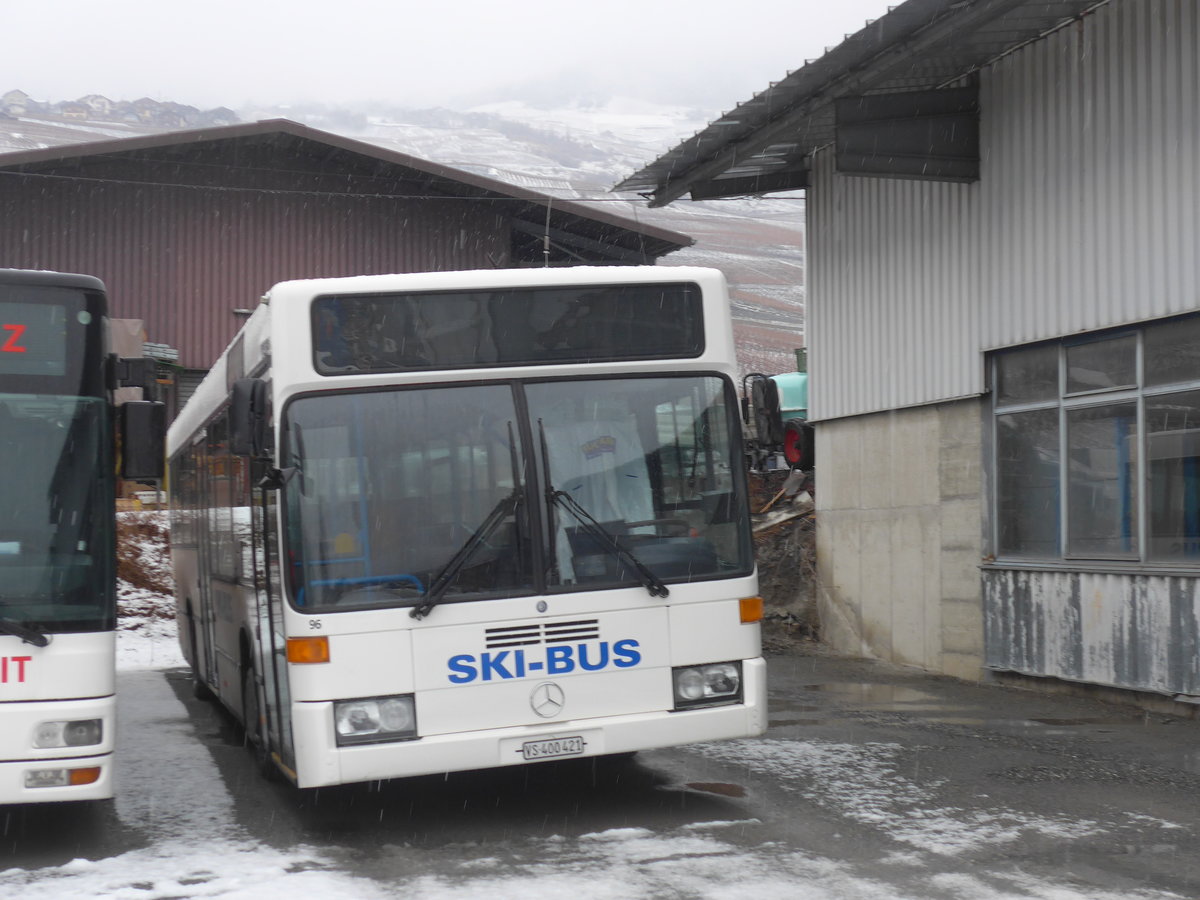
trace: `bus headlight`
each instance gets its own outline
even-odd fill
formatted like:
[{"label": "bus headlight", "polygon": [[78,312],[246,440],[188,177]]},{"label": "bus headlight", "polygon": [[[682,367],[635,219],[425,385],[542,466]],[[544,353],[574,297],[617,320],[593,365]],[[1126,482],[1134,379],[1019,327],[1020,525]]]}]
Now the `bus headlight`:
[{"label": "bus headlight", "polygon": [[103,723],[101,719],[88,719],[84,720],[43,722],[39,724],[35,732],[33,743],[34,749],[85,746],[100,744],[103,739]]},{"label": "bus headlight", "polygon": [[695,666],[679,667],[672,669],[675,705],[676,709],[725,703],[737,702],[742,699],[742,674],[740,661]]},{"label": "bus headlight", "polygon": [[337,746],[376,742],[405,740],[417,738],[414,699],[412,695],[397,696],[338,701],[334,702],[334,713]]}]

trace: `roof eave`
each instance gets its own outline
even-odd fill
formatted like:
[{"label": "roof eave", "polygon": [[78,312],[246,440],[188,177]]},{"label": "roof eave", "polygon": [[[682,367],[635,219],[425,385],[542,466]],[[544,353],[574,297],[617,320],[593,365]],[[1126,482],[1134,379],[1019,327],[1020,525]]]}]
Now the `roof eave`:
[{"label": "roof eave", "polygon": [[[900,68],[922,57],[952,66],[952,70],[921,76],[914,88],[944,87],[974,72],[993,59],[1093,11],[1111,0],[974,0],[907,0],[830,50],[753,97],[616,185],[614,191],[635,191],[648,198],[652,207],[665,205],[687,194],[694,184],[711,184],[736,166],[746,169],[748,160],[774,144],[785,141],[797,145],[789,163],[795,167],[830,139],[828,127],[812,127],[838,98],[887,88]],[[966,35],[973,35],[1025,6],[1031,11],[1022,30],[996,30],[974,55],[951,54],[951,44]]]},{"label": "roof eave", "polygon": [[125,138],[116,138],[0,154],[0,170],[39,164],[61,162],[114,153],[122,153],[282,133],[407,168],[432,177],[470,186],[487,195],[523,200],[568,216],[617,228],[641,235],[673,250],[693,245],[694,241],[690,236],[603,211],[590,209],[580,204],[413,156],[370,143],[319,130],[287,119],[270,119],[249,123],[165,132]]}]

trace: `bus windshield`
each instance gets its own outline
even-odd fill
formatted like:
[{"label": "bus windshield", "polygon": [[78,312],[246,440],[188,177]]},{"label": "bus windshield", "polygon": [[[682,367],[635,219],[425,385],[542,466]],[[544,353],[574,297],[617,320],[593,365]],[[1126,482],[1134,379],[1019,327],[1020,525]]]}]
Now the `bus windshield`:
[{"label": "bus windshield", "polygon": [[293,603],[311,612],[382,606],[415,606],[435,602],[645,585],[645,570],[666,584],[750,574],[752,568],[743,480],[732,454],[736,423],[724,378],[694,375],[470,384],[303,396],[288,405],[284,427],[288,554]]},{"label": "bus windshield", "polygon": [[101,398],[45,395],[0,394],[0,617],[53,632],[104,630],[114,628],[115,604],[113,584],[112,475],[105,401]]}]

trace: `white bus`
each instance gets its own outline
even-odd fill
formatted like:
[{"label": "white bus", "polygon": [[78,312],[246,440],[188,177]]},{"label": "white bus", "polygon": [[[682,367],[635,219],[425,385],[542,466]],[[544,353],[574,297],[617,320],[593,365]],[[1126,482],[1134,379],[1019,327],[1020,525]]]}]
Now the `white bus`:
[{"label": "white bus", "polygon": [[271,289],[180,414],[168,433],[173,509],[172,548],[180,641],[201,695],[214,694],[241,720],[262,766],[306,787],[520,764],[538,760],[630,753],[641,749],[760,734],[766,726],[765,669],[736,396],[733,343],[725,282],[720,272],[698,268],[588,267],[371,276],[286,282]]},{"label": "white bus", "polygon": [[[90,276],[0,268],[0,804],[109,799],[112,795],[115,706],[115,468],[113,388],[117,382],[117,361],[107,353],[106,297],[103,282]],[[162,404],[138,401],[119,407],[125,477],[156,478],[162,475]]]}]

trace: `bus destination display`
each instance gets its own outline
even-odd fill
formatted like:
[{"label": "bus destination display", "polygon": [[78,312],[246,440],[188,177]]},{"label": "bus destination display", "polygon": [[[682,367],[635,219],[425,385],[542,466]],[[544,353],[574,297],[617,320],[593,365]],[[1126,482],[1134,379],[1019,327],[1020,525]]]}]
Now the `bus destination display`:
[{"label": "bus destination display", "polygon": [[67,346],[66,309],[60,305],[0,301],[0,375],[27,375],[60,376],[65,375]]},{"label": "bus destination display", "polygon": [[431,292],[320,296],[312,303],[315,367],[322,375],[419,370],[697,357],[704,352],[704,331],[700,290],[695,284],[658,282],[650,284],[608,284]]}]

